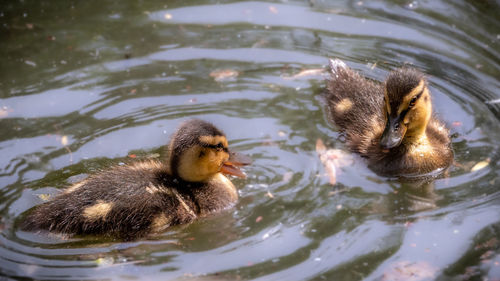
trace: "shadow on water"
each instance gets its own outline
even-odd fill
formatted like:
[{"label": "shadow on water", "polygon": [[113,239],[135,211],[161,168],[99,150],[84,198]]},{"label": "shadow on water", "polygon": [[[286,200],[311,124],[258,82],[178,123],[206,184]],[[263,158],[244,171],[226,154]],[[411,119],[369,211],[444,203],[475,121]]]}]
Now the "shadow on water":
[{"label": "shadow on water", "polygon": [[[498,279],[500,275],[499,228],[500,201],[499,182],[500,54],[500,6],[497,1],[312,1],[221,1],[116,2],[12,1],[0,6],[0,128],[0,230],[0,276],[13,279],[62,280],[123,279],[157,280],[161,279],[212,280],[258,279],[265,280],[398,280],[461,280]],[[15,224],[27,210],[56,194],[65,187],[109,166],[162,156],[162,147],[180,122],[191,117],[204,118],[224,130],[235,150],[251,155],[255,162],[246,169],[248,179],[233,179],[241,197],[235,208],[139,241],[125,242],[97,237],[66,238],[59,235],[39,235],[18,230]],[[303,70],[324,68],[329,57],[338,57],[371,79],[382,81],[391,69],[411,63],[427,74],[435,112],[451,131],[455,163],[446,175],[420,185],[377,176],[355,155],[353,164],[339,169],[335,186],[331,185],[314,147],[319,138],[330,148],[347,151],[335,127],[327,121],[319,96],[325,87],[322,75],[289,78]],[[219,80],[215,71],[230,70],[234,77]]]}]

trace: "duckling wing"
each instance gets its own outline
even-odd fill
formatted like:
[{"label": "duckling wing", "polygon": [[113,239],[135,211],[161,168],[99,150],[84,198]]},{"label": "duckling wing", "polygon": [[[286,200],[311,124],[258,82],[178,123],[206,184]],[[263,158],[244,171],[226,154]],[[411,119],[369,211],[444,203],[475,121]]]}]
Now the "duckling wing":
[{"label": "duckling wing", "polygon": [[325,94],[329,116],[339,128],[340,132],[345,135],[348,146],[353,150],[362,154],[365,153],[371,142],[377,135],[382,133],[384,124],[383,107],[383,100],[384,94],[382,85],[368,80],[363,77],[348,67],[341,60],[330,60],[330,77],[327,82],[327,88]]}]

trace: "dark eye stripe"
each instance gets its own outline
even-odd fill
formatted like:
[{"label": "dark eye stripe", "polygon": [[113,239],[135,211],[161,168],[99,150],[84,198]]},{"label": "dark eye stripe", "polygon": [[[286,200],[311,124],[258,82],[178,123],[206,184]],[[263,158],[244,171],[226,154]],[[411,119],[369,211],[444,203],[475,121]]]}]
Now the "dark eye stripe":
[{"label": "dark eye stripe", "polygon": [[410,102],[409,107],[410,107],[414,106],[415,102],[420,98],[423,93],[424,89],[422,89]]},{"label": "dark eye stripe", "polygon": [[408,108],[402,111],[399,118],[402,120],[408,112],[414,105],[416,101],[420,98],[423,93],[424,89],[423,89],[411,100],[409,105]]},{"label": "dark eye stripe", "polygon": [[204,147],[213,149],[218,150],[218,149],[222,150],[226,152],[228,152],[228,148],[223,147],[223,145],[219,143],[218,145],[209,144],[205,143],[201,143],[202,146]]},{"label": "dark eye stripe", "polygon": [[201,145],[204,147],[208,148],[217,149],[217,146],[212,144],[202,143]]},{"label": "dark eye stripe", "polygon": [[410,108],[403,110],[400,115],[399,119],[402,120],[403,120],[406,114],[408,113],[409,109]]}]

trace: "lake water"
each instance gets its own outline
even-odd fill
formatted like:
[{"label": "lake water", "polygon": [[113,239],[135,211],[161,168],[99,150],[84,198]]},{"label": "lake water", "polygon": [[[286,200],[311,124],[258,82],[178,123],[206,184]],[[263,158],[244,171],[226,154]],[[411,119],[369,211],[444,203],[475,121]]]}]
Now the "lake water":
[{"label": "lake water", "polygon": [[[496,1],[265,1],[25,1],[6,2],[0,6],[0,155],[0,279],[75,280],[170,280],[500,280],[500,124],[500,56],[500,3]],[[241,198],[233,209],[151,237],[127,243],[96,237],[65,238],[55,235],[41,235],[20,231],[16,225],[23,212],[49,198],[65,187],[109,166],[158,156],[176,127],[185,119],[195,117],[209,120],[227,133],[232,149],[251,155],[255,162],[246,169],[247,179],[233,179]],[[445,176],[437,178],[430,186],[416,190],[396,180],[377,176],[356,156],[353,164],[338,171],[335,185],[331,185],[314,147],[319,138],[330,148],[345,150],[336,128],[327,120],[320,96],[325,86],[323,75],[304,71],[323,68],[331,57],[339,58],[371,79],[382,81],[390,70],[408,63],[426,72],[433,97],[434,111],[452,132],[455,163]]]}]

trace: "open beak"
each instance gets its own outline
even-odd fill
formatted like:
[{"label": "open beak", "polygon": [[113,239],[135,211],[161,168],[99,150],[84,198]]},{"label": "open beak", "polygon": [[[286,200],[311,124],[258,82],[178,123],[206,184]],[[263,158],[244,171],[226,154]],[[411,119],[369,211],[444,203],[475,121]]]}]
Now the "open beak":
[{"label": "open beak", "polygon": [[242,166],[251,164],[252,160],[251,158],[245,155],[237,153],[229,152],[230,156],[228,160],[224,162],[221,168],[221,172],[225,174],[227,174],[235,176],[242,178],[246,178],[246,175],[238,168]]},{"label": "open beak", "polygon": [[385,129],[381,137],[380,144],[384,150],[388,150],[395,147],[400,145],[406,132],[406,125],[404,125],[400,117],[401,116],[393,117],[389,116],[386,125]]}]

